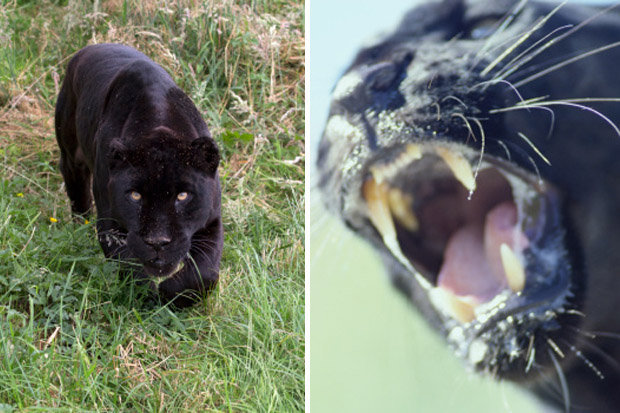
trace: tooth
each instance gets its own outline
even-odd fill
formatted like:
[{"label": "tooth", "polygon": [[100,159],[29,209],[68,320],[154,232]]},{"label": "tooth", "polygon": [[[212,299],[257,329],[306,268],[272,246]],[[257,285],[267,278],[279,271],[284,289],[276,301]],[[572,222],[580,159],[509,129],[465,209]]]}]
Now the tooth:
[{"label": "tooth", "polygon": [[376,182],[380,184],[388,179],[393,177],[409,164],[421,158],[422,156],[422,148],[416,144],[407,144],[404,151],[397,157],[389,163],[377,166],[377,165],[371,167],[370,170]]},{"label": "tooth", "polygon": [[502,263],[508,284],[511,290],[515,292],[519,292],[523,290],[525,283],[525,272],[521,262],[512,249],[506,244],[502,243],[500,247],[500,254]]},{"label": "tooth", "polygon": [[420,146],[416,144],[407,144],[406,148],[394,162],[395,167],[397,172],[411,163],[421,158],[422,156],[422,151]]},{"label": "tooth", "polygon": [[[384,174],[386,167],[384,166],[373,166],[369,168],[375,182],[379,184],[382,184],[385,178],[385,174]],[[364,184],[364,189],[366,185],[367,184]]]},{"label": "tooth", "polygon": [[381,235],[384,243],[393,255],[412,273],[423,288],[427,290],[432,288],[431,284],[415,269],[401,251],[391,213],[389,207],[389,186],[384,183],[377,183],[373,177],[363,183],[362,192],[367,203],[370,220]]},{"label": "tooth", "polygon": [[434,287],[429,292],[429,298],[435,307],[447,315],[462,323],[469,323],[475,319],[474,304],[471,300],[466,297],[459,297],[447,290],[441,287]]},{"label": "tooth", "polygon": [[391,188],[388,193],[389,205],[391,211],[394,216],[399,222],[403,226],[410,231],[417,231],[419,224],[417,219],[412,210],[413,198],[409,195],[404,193],[396,188]]},{"label": "tooth", "polygon": [[402,166],[398,164],[400,157],[390,163],[382,165],[370,167],[371,173],[376,183],[380,185],[397,174]]},{"label": "tooth", "polygon": [[463,184],[463,186],[471,192],[475,190],[476,184],[473,172],[471,166],[467,160],[460,154],[441,147],[435,148],[437,154],[443,159],[457,179]]},{"label": "tooth", "polygon": [[376,183],[374,179],[368,179],[363,186],[363,195],[367,202],[370,220],[381,235],[384,243],[399,260],[404,263],[408,263],[401,250],[398,242],[395,228],[389,208],[389,203],[388,196],[389,188],[387,184],[383,183]]},{"label": "tooth", "polygon": [[378,183],[372,178],[364,182],[362,190],[363,191],[363,195],[367,202],[370,214],[370,219],[373,224],[381,234],[384,239],[389,238],[396,238],[396,234],[388,204],[388,185],[384,183]]}]

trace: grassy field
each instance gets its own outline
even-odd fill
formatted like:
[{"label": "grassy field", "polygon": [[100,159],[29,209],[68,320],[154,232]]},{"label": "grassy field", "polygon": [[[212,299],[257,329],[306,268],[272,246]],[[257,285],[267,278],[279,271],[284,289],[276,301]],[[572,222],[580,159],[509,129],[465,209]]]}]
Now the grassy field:
[{"label": "grassy field", "polygon": [[[303,3],[292,0],[220,1],[211,2],[114,0],[104,1],[2,1],[0,7],[0,412],[9,411],[284,411],[303,411],[304,401],[304,22]],[[93,224],[73,221],[57,167],[58,156],[53,129],[53,106],[68,58],[83,45],[104,42],[120,42],[137,47],[165,67],[201,110],[222,150],[223,219],[226,236],[219,288],[206,301],[182,312],[142,302],[133,285],[119,281],[117,264],[105,261],[95,237]]]}]

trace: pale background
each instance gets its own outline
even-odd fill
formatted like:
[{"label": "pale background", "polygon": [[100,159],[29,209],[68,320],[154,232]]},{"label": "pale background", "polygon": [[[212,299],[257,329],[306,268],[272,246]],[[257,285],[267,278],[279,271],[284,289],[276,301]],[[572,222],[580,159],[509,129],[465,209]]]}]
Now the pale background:
[{"label": "pale background", "polygon": [[[490,381],[468,374],[457,360],[401,297],[389,286],[384,270],[371,250],[345,230],[338,221],[324,213],[314,186],[313,164],[309,171],[311,186],[309,285],[309,340],[307,349],[309,358],[309,396],[311,412],[392,412],[527,413],[537,411],[533,401],[509,384]],[[307,109],[310,128],[310,162],[315,163],[315,149],[326,119],[331,89],[363,42],[398,22],[404,11],[414,4],[395,0],[353,1],[311,0],[309,11],[309,83]]]}]

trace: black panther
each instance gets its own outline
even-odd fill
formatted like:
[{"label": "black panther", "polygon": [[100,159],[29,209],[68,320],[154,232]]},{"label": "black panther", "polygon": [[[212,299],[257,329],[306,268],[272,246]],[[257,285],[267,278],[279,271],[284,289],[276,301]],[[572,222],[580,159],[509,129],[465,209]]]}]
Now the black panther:
[{"label": "black panther", "polygon": [[536,1],[506,1],[445,0],[424,3],[408,13],[395,31],[361,50],[334,89],[329,115],[317,155],[318,184],[328,209],[340,217],[347,227],[370,242],[381,254],[395,287],[417,308],[469,367],[491,377],[519,382],[548,403],[569,412],[620,412],[620,317],[618,313],[620,278],[620,183],[620,13],[613,6],[607,9]]},{"label": "black panther", "polygon": [[99,44],[83,48],[71,59],[57,100],[55,121],[56,135],[61,152],[60,167],[73,213],[84,216],[92,211],[93,196],[97,214],[97,235],[105,256],[124,261],[123,274],[131,273],[142,282],[149,282],[164,301],[174,300],[174,305],[181,307],[189,306],[215,286],[218,280],[223,238],[220,207],[221,195],[218,171],[219,153],[217,146],[199,112],[190,99],[174,82],[166,71],[143,54],[132,48],[116,44]]}]

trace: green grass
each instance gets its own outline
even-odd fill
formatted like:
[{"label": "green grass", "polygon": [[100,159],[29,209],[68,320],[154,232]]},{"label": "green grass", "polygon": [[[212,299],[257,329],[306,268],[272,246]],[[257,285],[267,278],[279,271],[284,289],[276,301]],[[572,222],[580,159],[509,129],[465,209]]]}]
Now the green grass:
[{"label": "green grass", "polygon": [[[304,407],[304,85],[303,4],[290,0],[199,3],[192,1],[1,1],[0,5],[0,411],[245,411],[301,411]],[[206,301],[181,312],[143,301],[138,287],[118,279],[118,265],[105,260],[95,237],[93,223],[81,224],[72,219],[57,166],[58,154],[53,129],[53,106],[68,58],[81,47],[94,42],[120,42],[137,47],[166,68],[202,112],[222,150],[223,221],[226,234],[220,285]]]}]

